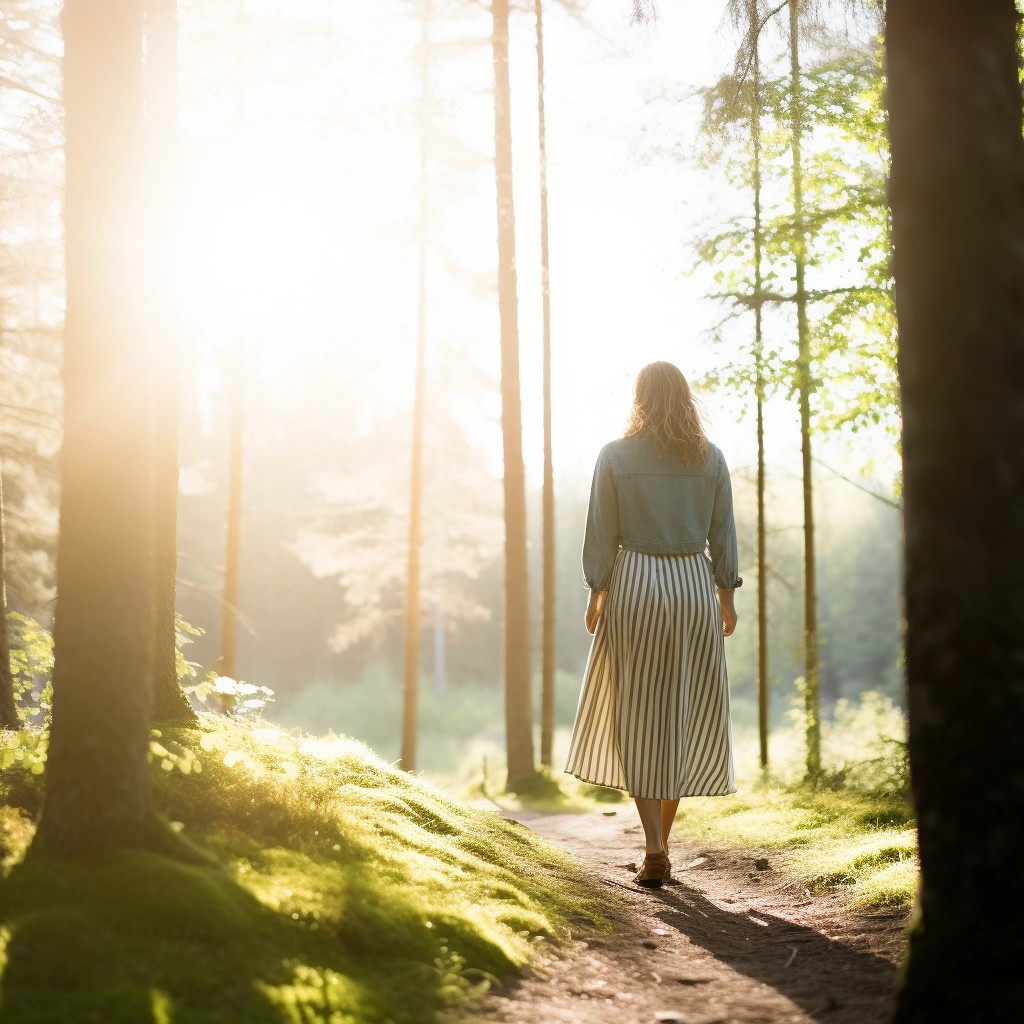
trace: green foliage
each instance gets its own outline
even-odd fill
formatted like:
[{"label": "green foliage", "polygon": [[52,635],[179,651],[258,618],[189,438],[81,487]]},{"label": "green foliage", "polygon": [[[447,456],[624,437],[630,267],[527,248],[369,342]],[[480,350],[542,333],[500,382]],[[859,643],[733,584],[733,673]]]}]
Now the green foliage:
[{"label": "green foliage", "polygon": [[221,676],[210,672],[202,682],[185,688],[185,692],[195,697],[206,709],[234,717],[259,717],[266,706],[273,701],[273,690],[265,686],[252,684],[225,676]]},{"label": "green foliage", "polygon": [[[811,345],[811,384],[815,394],[814,429],[859,431],[866,426],[881,426],[894,435],[898,428],[898,383],[896,369],[896,326],[890,262],[889,217],[886,195],[888,156],[883,96],[884,78],[881,50],[877,46],[864,50],[847,47],[819,55],[802,74],[804,112],[803,165],[804,235]],[[763,79],[758,101],[761,115],[762,288],[755,294],[752,198],[753,172],[749,122],[753,90],[730,75],[706,91],[706,127],[712,144],[707,157],[735,188],[741,207],[697,243],[698,263],[712,267],[717,297],[730,309],[718,330],[719,338],[743,354],[706,376],[704,386],[727,389],[745,402],[758,392],[792,396],[800,380],[790,309],[795,298],[794,253],[799,241],[790,183],[790,81],[781,67]],[[737,317],[760,306],[764,316],[763,352],[755,361],[749,328],[735,323]]]},{"label": "green foliage", "polygon": [[27,727],[19,731],[0,731],[0,771],[7,772],[16,770],[31,776],[40,776],[44,771],[49,734],[37,728]]},{"label": "green foliage", "polygon": [[[5,1012],[25,1024],[57,1020],[127,1022],[170,1020],[248,1024],[288,1024],[300,1020],[424,1024],[525,962],[542,939],[557,942],[575,916],[598,921],[602,915],[581,872],[526,830],[489,812],[477,811],[390,767],[355,742],[334,737],[317,739],[257,724],[204,715],[202,730],[168,730],[160,742],[190,750],[203,767],[201,773],[153,770],[157,804],[179,830],[218,854],[224,870],[180,864],[151,854],[123,853],[99,865],[56,864],[36,858],[14,868],[0,884],[0,958]],[[20,850],[28,842],[39,793],[22,792],[0,771],[0,794],[7,799],[9,820],[0,816],[0,839]]]},{"label": "green foliage", "polygon": [[[206,710],[234,717],[259,717],[267,705],[273,702],[273,690],[265,686],[253,684],[210,672],[197,682],[184,687],[185,692],[201,704]],[[204,630],[185,621],[180,615],[176,615],[176,655],[177,677],[181,681],[198,679],[202,668],[199,664],[187,660],[183,652],[184,648],[206,634]]]},{"label": "green foliage", "polygon": [[52,698],[53,641],[51,633],[34,620],[12,610],[7,617],[10,642],[10,664],[15,700],[21,720],[26,723],[39,725],[48,720]]},{"label": "green foliage", "polygon": [[181,615],[175,614],[175,623],[176,674],[179,681],[196,678],[202,667],[196,663],[188,661],[184,654],[184,648],[205,635],[205,629],[189,624]]},{"label": "green foliage", "polygon": [[[52,703],[52,676],[54,661],[54,649],[52,634],[36,621],[15,611],[7,613],[10,639],[10,662],[15,698],[22,721],[33,726],[42,726],[48,722]],[[265,687],[257,686],[210,674],[203,682],[189,688],[209,709],[237,715],[256,714],[272,700],[272,691]],[[191,625],[179,615],[176,619],[176,673],[179,680],[196,679],[201,666],[187,660],[183,652],[185,647],[204,634],[204,630]]]},{"label": "green foliage", "polygon": [[825,767],[818,783],[832,789],[843,790],[877,799],[910,802],[910,773],[906,716],[887,696],[867,690],[856,704],[843,698],[837,702],[828,734]]},{"label": "green foliage", "polygon": [[[34,620],[12,611],[8,616],[11,636],[11,668],[18,711],[24,726],[21,731],[0,731],[0,770],[21,776],[21,786],[35,787],[39,776],[44,772],[48,741],[48,728],[52,699],[53,642],[51,633]],[[273,699],[273,690],[211,673],[201,682],[186,688],[209,710],[234,718],[256,718]],[[176,771],[186,775],[202,771],[202,764],[195,751],[172,736],[166,738],[160,730],[152,729],[149,747],[150,762],[164,771]],[[176,655],[179,680],[197,677],[199,666],[185,659],[181,649],[204,632],[176,616]]]}]

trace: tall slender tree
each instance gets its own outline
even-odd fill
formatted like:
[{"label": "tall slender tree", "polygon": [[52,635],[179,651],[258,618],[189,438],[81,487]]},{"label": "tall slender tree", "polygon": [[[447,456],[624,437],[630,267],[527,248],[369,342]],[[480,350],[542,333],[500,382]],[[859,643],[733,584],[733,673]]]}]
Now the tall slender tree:
[{"label": "tall slender tree", "polygon": [[429,199],[429,121],[428,112],[430,81],[429,55],[432,0],[422,0],[421,9],[420,76],[421,107],[419,170],[417,331],[413,415],[411,447],[409,531],[408,542],[404,634],[404,692],[401,764],[405,771],[415,771],[416,762],[421,622],[421,569],[426,366],[428,227]]},{"label": "tall slender tree", "polygon": [[[221,608],[220,673],[233,679],[238,674],[237,659],[242,531],[246,385],[247,365],[243,345],[243,327],[236,324],[227,358],[228,422],[228,476],[226,506],[224,572]],[[234,61],[234,119],[233,130],[236,143],[241,144],[246,118],[246,95],[248,28],[245,0],[236,0],[234,7],[233,57]]]},{"label": "tall slender tree", "polygon": [[513,181],[510,78],[509,71],[509,0],[492,0],[492,44],[495,85],[495,159],[497,220],[499,315],[500,321],[502,424],[504,475],[505,567],[505,711],[508,788],[513,791],[529,788],[536,780],[530,670],[525,475],[523,459]]},{"label": "tall slender tree", "polygon": [[220,674],[233,678],[237,677],[237,636],[239,609],[241,555],[245,423],[244,413],[245,379],[246,371],[240,343],[236,338],[229,363],[228,384],[229,393],[228,402],[229,431],[228,452],[228,476],[220,654]]},{"label": "tall slender tree", "polygon": [[542,320],[542,367],[543,444],[541,636],[541,765],[552,767],[555,708],[556,617],[555,577],[555,507],[552,433],[550,264],[548,218],[547,139],[545,96],[545,61],[543,18],[543,0],[535,0],[538,112],[540,232]]},{"label": "tall slender tree", "polygon": [[1024,772],[1017,749],[1024,718],[1024,348],[1024,156],[1017,31],[1020,18],[1012,0],[973,4],[952,0],[888,0],[886,18],[892,222],[903,412],[906,632],[909,745],[920,854],[919,912],[895,1019],[900,1024],[951,1020],[1007,1023],[1020,1019],[1024,988],[1019,968],[1020,908],[1024,905],[1018,827],[1024,808]]},{"label": "tall slender tree", "polygon": [[180,349],[174,303],[170,294],[169,237],[173,225],[176,165],[177,0],[145,0],[145,26],[146,48],[145,80],[148,150],[148,249],[147,328],[158,374],[154,398],[154,435],[156,602],[154,635],[153,718],[158,723],[195,724],[198,720],[178,682],[176,650],[177,499],[178,495],[178,414]]},{"label": "tall slender tree", "polygon": [[765,503],[766,475],[764,417],[764,404],[766,396],[763,329],[764,295],[763,259],[764,233],[762,207],[762,157],[760,36],[762,24],[760,0],[749,0],[747,12],[751,74],[750,131],[752,159],[753,245],[754,376],[756,411],[757,475],[756,481],[757,509],[757,600],[758,618],[757,673],[759,760],[762,769],[767,769],[769,761],[768,740],[769,683],[768,662],[766,515]]},{"label": "tall slender tree", "polygon": [[58,593],[55,626],[54,706],[43,803],[32,850],[79,857],[113,845],[150,845],[154,826],[147,760],[151,698],[154,604],[152,432],[152,372],[139,309],[139,186],[143,161],[143,0],[66,0],[63,13],[66,150],[65,204],[67,292],[64,364],[64,439],[62,451],[61,525],[57,555]]},{"label": "tall slender tree", "polygon": [[813,383],[811,369],[810,334],[806,283],[807,233],[803,193],[802,143],[806,117],[799,48],[800,32],[798,0],[789,0],[790,107],[793,209],[793,255],[795,284],[794,303],[796,312],[798,351],[796,370],[796,382],[800,419],[804,529],[804,652],[805,656],[804,703],[806,738],[806,767],[808,775],[813,777],[820,772],[819,648],[817,618],[817,595],[810,410]]},{"label": "tall slender tree", "polygon": [[765,504],[766,478],[764,404],[766,399],[768,370],[764,350],[764,309],[769,300],[765,290],[765,235],[762,170],[763,161],[761,35],[766,23],[777,11],[762,14],[763,0],[732,0],[729,7],[731,16],[744,33],[736,58],[726,116],[719,121],[714,101],[717,90],[708,93],[708,109],[705,120],[706,129],[723,131],[744,97],[750,97],[745,106],[749,139],[751,196],[753,217],[750,233],[752,289],[741,298],[754,314],[754,334],[751,348],[755,410],[757,461],[756,484],[757,530],[757,585],[756,590],[758,628],[756,682],[758,709],[759,761],[763,770],[768,767],[769,697],[768,653],[766,510]]}]

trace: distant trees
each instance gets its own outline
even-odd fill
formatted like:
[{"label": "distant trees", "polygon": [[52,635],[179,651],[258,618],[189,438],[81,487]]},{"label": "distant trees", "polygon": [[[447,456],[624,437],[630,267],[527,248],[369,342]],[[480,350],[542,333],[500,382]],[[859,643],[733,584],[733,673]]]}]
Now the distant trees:
[{"label": "distant trees", "polygon": [[1017,824],[1024,812],[1024,787],[1018,745],[1024,722],[1024,444],[1024,249],[1024,149],[1019,71],[1019,15],[1013,0],[968,5],[957,0],[888,0],[886,20],[888,99],[892,153],[891,191],[900,372],[904,403],[903,442],[906,525],[906,633],[910,755],[921,864],[919,909],[895,1020],[900,1024],[922,1024],[940,1019],[1007,1023],[1019,1019],[1024,993],[1018,964],[1020,908],[1024,902]]},{"label": "distant trees", "polygon": [[59,413],[60,403],[59,370],[63,299],[62,230],[58,198],[63,170],[61,118],[59,37],[53,5],[42,5],[32,0],[6,0],[0,7],[0,138],[0,319],[0,456],[3,460],[6,525],[6,586],[10,607],[45,620],[52,596],[57,490],[55,457],[60,435]]},{"label": "distant trees", "polygon": [[[327,611],[329,648],[350,654],[349,664],[357,666],[375,651],[383,652],[390,671],[400,674],[404,612],[408,597],[409,505],[408,477],[394,469],[409,464],[408,420],[404,415],[383,423],[353,446],[332,448],[340,465],[337,470],[319,470],[312,485],[306,521],[288,547],[315,577],[336,580],[336,597],[302,591],[304,598]],[[434,382],[436,389],[428,396],[423,455],[422,532],[420,579],[421,605],[444,608],[447,630],[489,619],[489,593],[481,595],[477,579],[499,557],[501,524],[500,486],[488,473],[484,457],[446,410],[451,396]]]}]

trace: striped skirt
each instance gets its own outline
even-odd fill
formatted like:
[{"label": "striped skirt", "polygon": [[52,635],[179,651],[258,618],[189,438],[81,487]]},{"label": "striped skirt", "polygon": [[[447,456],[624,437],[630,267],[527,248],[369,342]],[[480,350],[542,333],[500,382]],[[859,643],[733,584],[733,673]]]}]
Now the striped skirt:
[{"label": "striped skirt", "polygon": [[592,642],[576,717],[566,771],[589,783],[628,791],[631,796],[662,799],[735,793],[728,684],[721,613],[708,563],[704,556],[655,556],[622,549],[617,557],[605,606]]}]

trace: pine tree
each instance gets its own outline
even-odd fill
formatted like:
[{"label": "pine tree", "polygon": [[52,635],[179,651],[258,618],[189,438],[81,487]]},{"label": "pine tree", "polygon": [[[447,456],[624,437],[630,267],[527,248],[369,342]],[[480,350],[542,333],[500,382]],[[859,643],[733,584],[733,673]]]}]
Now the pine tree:
[{"label": "pine tree", "polygon": [[157,382],[154,399],[154,435],[156,602],[154,635],[153,716],[154,722],[193,725],[199,722],[177,679],[176,613],[178,458],[178,393],[180,349],[173,306],[169,296],[168,235],[172,225],[176,142],[177,0],[146,0],[145,19],[146,51],[145,78],[150,193],[148,197],[149,247],[148,330],[157,368]]},{"label": "pine tree", "polygon": [[492,42],[495,83],[495,164],[498,236],[499,314],[500,319],[502,424],[504,466],[505,538],[505,694],[508,788],[515,792],[531,786],[535,780],[530,664],[530,643],[528,601],[525,472],[522,447],[521,405],[511,121],[511,90],[509,72],[509,0],[492,0]]},{"label": "pine tree", "polygon": [[535,0],[536,48],[537,60],[540,205],[540,230],[543,351],[542,355],[543,451],[542,518],[541,654],[541,765],[551,768],[553,760],[553,741],[555,722],[555,638],[556,634],[555,603],[555,509],[552,432],[550,266],[548,220],[547,145],[545,94],[543,0]]},{"label": "pine tree", "polygon": [[432,0],[422,0],[421,19],[421,113],[419,187],[417,328],[413,419],[411,445],[410,500],[404,631],[404,690],[401,765],[406,772],[415,770],[416,762],[421,616],[421,572],[423,501],[423,485],[426,371],[428,227],[429,197],[428,107],[430,92],[430,24],[432,12]]},{"label": "pine tree", "polygon": [[143,160],[143,0],[66,0],[63,15],[67,186],[65,198],[67,293],[64,369],[64,442],[62,452],[61,525],[57,557],[58,589],[55,629],[54,704],[42,809],[31,851],[80,857],[112,845],[143,846],[153,843],[154,823],[147,762],[151,705],[154,599],[151,365],[138,310],[141,200],[138,190]]}]

